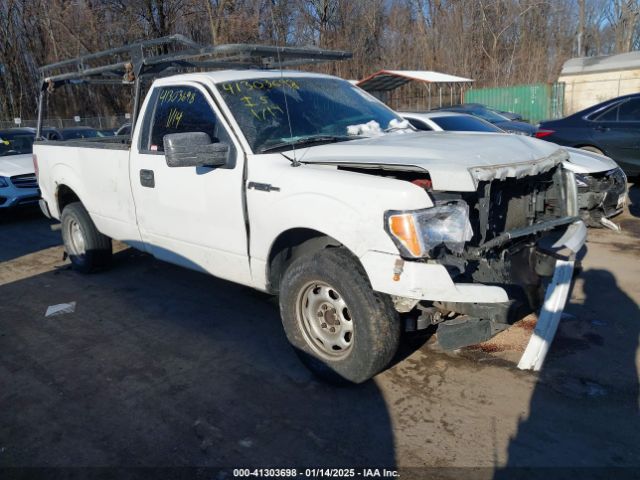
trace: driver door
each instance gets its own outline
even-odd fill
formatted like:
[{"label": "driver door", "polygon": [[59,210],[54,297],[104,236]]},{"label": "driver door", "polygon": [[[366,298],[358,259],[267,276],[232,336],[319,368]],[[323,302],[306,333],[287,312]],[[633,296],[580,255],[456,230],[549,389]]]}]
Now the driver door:
[{"label": "driver door", "polygon": [[[145,249],[160,259],[194,269],[205,271],[219,277],[241,283],[250,283],[250,275],[247,247],[247,239],[243,203],[243,159],[239,145],[231,135],[210,95],[202,85],[194,82],[154,87],[145,104],[143,122],[133,139],[130,167],[130,178],[140,233]],[[163,137],[169,133],[206,132],[213,142],[224,142],[230,145],[229,163],[221,167],[168,167],[164,153]]]}]

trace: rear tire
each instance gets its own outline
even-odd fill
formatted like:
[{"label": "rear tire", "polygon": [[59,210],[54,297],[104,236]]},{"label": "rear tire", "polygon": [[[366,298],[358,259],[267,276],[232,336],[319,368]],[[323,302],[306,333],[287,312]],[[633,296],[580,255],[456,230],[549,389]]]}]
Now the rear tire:
[{"label": "rear tire", "polygon": [[82,273],[91,273],[105,268],[110,264],[112,256],[112,240],[98,231],[85,208],[80,202],[74,202],[64,207],[61,217],[62,228],[62,236],[65,250],[74,269]]},{"label": "rear tire", "polygon": [[400,342],[401,326],[398,314],[388,296],[373,291],[362,267],[350,253],[341,248],[327,248],[315,254],[298,258],[288,267],[281,281],[279,302],[283,326],[289,341],[303,362],[314,374],[327,381],[340,384],[363,383],[387,367],[397,351]]},{"label": "rear tire", "polygon": [[601,155],[605,155],[603,151],[602,151],[596,147],[587,145],[588,146],[583,146],[579,148],[583,150],[584,150]]}]

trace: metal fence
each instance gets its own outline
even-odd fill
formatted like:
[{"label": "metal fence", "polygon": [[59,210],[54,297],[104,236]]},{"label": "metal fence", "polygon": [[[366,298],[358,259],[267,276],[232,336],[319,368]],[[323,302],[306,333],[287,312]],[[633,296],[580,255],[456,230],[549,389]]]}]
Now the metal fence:
[{"label": "metal fence", "polygon": [[[48,118],[43,120],[43,126],[60,129],[81,126],[91,127],[99,130],[106,129],[116,129],[123,125],[123,124],[131,122],[129,114],[119,114],[121,115],[92,117],[78,117],[62,119],[63,118]],[[5,129],[17,127],[28,127],[35,128],[37,124],[37,119],[21,119],[20,125],[13,120],[8,120],[0,121],[0,129]]]},{"label": "metal fence", "polygon": [[480,103],[495,109],[521,114],[523,118],[532,123],[537,123],[543,120],[559,118],[563,117],[564,95],[564,83],[556,83],[550,84],[541,83],[537,84],[520,85],[505,87],[474,89],[467,90],[464,95],[465,103]]}]

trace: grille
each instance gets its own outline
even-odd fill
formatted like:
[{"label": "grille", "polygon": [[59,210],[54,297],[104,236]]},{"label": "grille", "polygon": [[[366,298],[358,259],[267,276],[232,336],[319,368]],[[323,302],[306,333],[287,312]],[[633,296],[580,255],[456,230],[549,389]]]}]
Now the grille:
[{"label": "grille", "polygon": [[15,187],[20,188],[37,188],[38,186],[37,179],[35,174],[27,174],[23,175],[19,175],[11,177],[11,181]]},{"label": "grille", "polygon": [[561,183],[563,179],[560,169],[555,169],[544,173],[519,179],[513,178],[488,182],[481,182],[475,198],[466,199],[470,206],[470,220],[475,233],[470,245],[478,245],[494,238],[506,232],[526,227],[541,222],[564,216],[565,212]]}]

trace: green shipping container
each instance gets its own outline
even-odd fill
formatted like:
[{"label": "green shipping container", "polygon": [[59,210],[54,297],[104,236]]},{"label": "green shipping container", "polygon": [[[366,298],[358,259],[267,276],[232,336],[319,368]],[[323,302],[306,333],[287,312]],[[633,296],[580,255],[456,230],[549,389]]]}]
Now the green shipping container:
[{"label": "green shipping container", "polygon": [[540,83],[538,84],[519,85],[508,87],[503,87],[476,89],[470,89],[465,92],[465,103],[481,103],[491,108],[521,114],[525,120],[535,124],[543,120],[561,118],[563,115],[564,83],[558,83],[550,84]]}]

